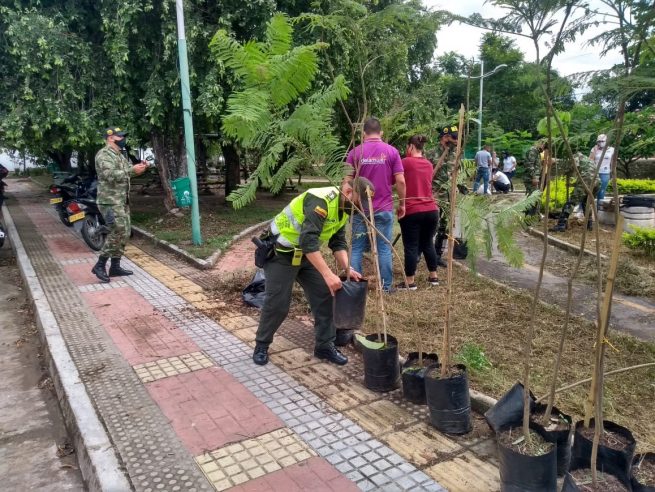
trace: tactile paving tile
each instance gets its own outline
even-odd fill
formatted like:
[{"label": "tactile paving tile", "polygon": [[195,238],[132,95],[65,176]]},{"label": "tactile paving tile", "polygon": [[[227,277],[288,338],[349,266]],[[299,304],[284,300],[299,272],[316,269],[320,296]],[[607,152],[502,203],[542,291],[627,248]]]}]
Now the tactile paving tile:
[{"label": "tactile paving tile", "polygon": [[461,447],[426,423],[419,423],[403,430],[386,434],[383,438],[393,449],[406,459],[421,466],[433,464],[462,451]]},{"label": "tactile paving tile", "polygon": [[473,490],[496,491],[500,489],[498,469],[492,465],[481,460],[471,452],[466,452],[453,459],[439,463],[425,470],[427,474],[440,482],[451,492],[469,492]]},{"label": "tactile paving tile", "polygon": [[168,377],[195,371],[214,366],[214,364],[203,352],[195,352],[187,354],[166,358],[133,366],[138,377],[145,383]]},{"label": "tactile paving tile", "polygon": [[257,327],[258,322],[252,318],[248,316],[235,316],[229,317],[221,318],[220,324],[228,331],[234,331],[239,330],[250,327]]},{"label": "tactile paving tile", "polygon": [[370,432],[374,432],[379,435],[394,430],[398,426],[403,426],[417,421],[412,415],[387,400],[380,400],[354,408],[344,413],[364,428]]},{"label": "tactile paving tile", "polygon": [[59,260],[60,265],[71,265],[88,263],[92,263],[96,261],[96,257],[88,257],[90,258],[85,258],[67,259]]},{"label": "tactile paving tile", "polygon": [[128,286],[124,281],[117,281],[115,280],[108,283],[102,283],[90,284],[78,286],[79,292],[96,292],[106,290],[120,288]]},{"label": "tactile paving tile", "polygon": [[217,450],[196,457],[197,462],[207,477],[217,490],[221,491],[283,468],[302,462],[317,454],[312,450],[289,429],[282,428],[254,438],[231,444]]},{"label": "tactile paving tile", "polygon": [[[257,366],[251,362],[252,348],[222,327],[223,319],[220,324],[200,314],[191,322],[184,315],[186,308],[175,299],[175,294],[158,280],[150,277],[142,287],[151,299],[164,295],[173,302],[162,311],[177,326],[182,329],[213,359],[224,369],[245,386],[303,440],[320,455],[342,472],[362,490],[443,491],[442,487],[429,477],[342,413],[338,412],[328,403],[279,367],[274,360],[265,366]],[[287,368],[301,369],[309,364],[313,366],[323,363],[310,355],[314,338],[313,329],[294,321],[286,321],[287,329],[277,331],[286,338],[291,332],[295,343],[300,338],[304,339],[307,350],[298,349],[283,352],[277,355],[293,354],[284,358]],[[383,406],[392,404],[380,395],[361,388],[362,394],[369,394]],[[363,460],[362,469],[353,467],[349,461],[358,456]],[[415,423],[411,414],[404,412],[408,418],[407,425]]]},{"label": "tactile paving tile", "polygon": [[[10,209],[22,241],[60,327],[72,357],[89,394],[112,440],[136,491],[157,490],[163,486],[172,491],[190,491],[211,490],[210,485],[193,460],[186,452],[181,442],[130,366],[118,351],[104,329],[86,308],[78,289],[68,280],[59,263],[49,251],[43,239],[29,218],[40,204],[29,205],[30,199],[26,198],[28,204],[19,206],[11,204]],[[75,237],[74,231],[68,231]]]}]

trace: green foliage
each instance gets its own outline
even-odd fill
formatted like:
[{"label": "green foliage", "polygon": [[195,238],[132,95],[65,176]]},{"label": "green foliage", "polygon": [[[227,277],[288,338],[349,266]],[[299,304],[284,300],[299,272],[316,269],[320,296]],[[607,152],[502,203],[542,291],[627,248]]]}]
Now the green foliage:
[{"label": "green foliage", "polygon": [[[564,131],[564,137],[568,136],[568,129],[571,122],[571,113],[563,111],[557,111],[556,113],[558,118],[562,124]],[[537,130],[540,135],[547,136],[548,134],[548,117],[545,117],[539,121],[537,125]],[[559,137],[560,133],[559,128],[554,118],[552,118],[550,123],[551,125],[551,135],[554,137]]]},{"label": "green foliage", "polygon": [[477,257],[484,253],[487,258],[491,258],[495,244],[498,250],[505,258],[511,266],[518,267],[522,266],[524,262],[524,255],[515,238],[516,233],[526,227],[527,223],[525,212],[531,208],[539,201],[541,193],[536,191],[530,195],[515,203],[507,198],[496,197],[495,199],[473,193],[459,197],[457,206],[461,220],[462,237],[466,242],[468,250],[467,258],[470,268],[475,271]]},{"label": "green foliage", "polygon": [[[574,180],[570,180],[569,187],[567,195],[567,187],[566,185],[567,181],[566,177],[561,176],[550,180],[550,201],[549,208],[552,210],[561,210],[565,204],[569,195],[573,192],[574,184]],[[544,193],[541,198],[541,203],[542,209],[545,207],[547,195]]]},{"label": "green foliage", "polygon": [[520,161],[527,151],[533,145],[534,140],[529,132],[516,130],[515,131],[507,132],[501,134],[495,137],[486,138],[485,143],[493,146],[497,152],[504,151],[509,151]]},{"label": "green foliage", "polygon": [[241,88],[230,95],[227,101],[226,115],[223,120],[223,131],[247,149],[257,149],[261,157],[248,182],[227,197],[235,208],[241,208],[255,199],[257,188],[264,184],[274,193],[280,192],[286,181],[302,168],[313,167],[315,171],[339,182],[343,175],[344,149],[333,132],[332,116],[335,104],[347,98],[349,91],[343,76],[337,76],[330,85],[320,88],[312,85],[318,73],[318,51],[326,47],[322,43],[292,47],[293,29],[286,16],[277,13],[267,25],[265,42],[238,43],[223,30],[218,31],[210,44],[216,63],[232,71]]},{"label": "green foliage", "polygon": [[623,243],[629,248],[643,253],[651,257],[655,257],[655,228],[650,228],[634,226],[631,226],[631,233],[624,232],[622,236]]},{"label": "green foliage", "polygon": [[619,194],[650,194],[655,193],[655,180],[643,179],[618,179],[617,181]]},{"label": "green foliage", "polygon": [[463,344],[455,355],[456,362],[466,365],[469,371],[481,373],[491,368],[492,364],[486,355],[482,346],[472,342],[467,342]]}]

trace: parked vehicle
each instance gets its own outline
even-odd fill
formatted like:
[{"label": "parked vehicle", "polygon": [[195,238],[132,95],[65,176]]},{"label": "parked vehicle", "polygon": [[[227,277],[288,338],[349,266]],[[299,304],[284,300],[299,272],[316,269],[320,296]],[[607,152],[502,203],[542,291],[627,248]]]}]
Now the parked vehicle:
[{"label": "parked vehicle", "polygon": [[67,209],[68,205],[74,200],[84,198],[91,198],[95,199],[97,192],[97,178],[93,177],[88,177],[84,178],[78,175],[74,175],[64,179],[60,184],[55,184],[51,185],[49,190],[51,195],[50,202],[56,209],[62,223],[68,227],[72,226],[72,222],[70,222],[69,217],[70,213]]},{"label": "parked vehicle", "polygon": [[84,215],[82,225],[81,233],[84,240],[89,247],[95,251],[100,251],[104,245],[108,232],[108,228],[95,200],[91,198],[82,198],[76,202]]}]

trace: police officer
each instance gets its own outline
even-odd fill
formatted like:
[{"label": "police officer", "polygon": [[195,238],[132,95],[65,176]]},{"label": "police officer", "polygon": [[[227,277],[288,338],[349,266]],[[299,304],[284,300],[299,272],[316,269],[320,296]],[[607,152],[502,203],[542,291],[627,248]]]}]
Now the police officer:
[{"label": "police officer", "polygon": [[[334,345],[336,333],[333,321],[332,297],[342,286],[342,281],[328,266],[320,251],[321,243],[327,241],[339,267],[345,271],[348,263],[345,227],[354,204],[360,208],[360,198],[366,203],[366,187],[374,193],[373,185],[367,179],[358,177],[349,185],[347,181],[342,185],[341,194],[338,187],[311,188],[295,198],[272,220],[269,233],[275,238],[275,254],[263,264],[266,278],[266,295],[260,318],[253,357],[254,364],[263,365],[268,364],[268,349],[277,330],[287,316],[291,300],[293,284],[297,280],[303,289],[308,300],[315,320],[315,356],[342,366],[349,361]],[[360,280],[362,276],[351,268],[347,275],[354,280]]]},{"label": "police officer", "polygon": [[[444,196],[445,200],[449,200],[449,195],[450,191],[447,187],[449,177],[448,172],[453,168],[455,161],[455,156],[458,137],[458,127],[455,125],[442,128],[439,134],[439,142],[442,152],[440,158],[435,167],[434,174],[434,186],[438,196]],[[439,209],[439,224],[435,240],[435,248],[437,256],[437,265],[445,268],[447,265],[442,256],[443,249],[447,236],[447,219],[441,206]]]},{"label": "police officer", "polygon": [[[574,188],[563,208],[558,219],[557,225],[550,229],[553,232],[562,232],[566,231],[568,223],[568,219],[576,204],[579,204],[584,212],[586,205],[586,191],[583,184],[576,177]],[[599,188],[599,182],[597,178],[592,184],[596,168],[594,162],[579,152],[576,157],[578,169],[585,183],[593,190],[594,197]],[[587,227],[590,231],[593,226],[593,222],[592,215],[590,215],[587,223]],[[566,174],[575,175],[572,167]]]},{"label": "police officer", "polygon": [[[106,144],[96,155],[95,162],[98,183],[97,202],[109,231],[97,262],[91,270],[103,284],[109,282],[111,276],[121,276],[130,275],[134,272],[122,268],[120,264],[131,229],[129,203],[130,175],[141,175],[148,168],[144,160],[133,166],[121,152],[125,148],[127,132],[117,127],[111,127],[104,130],[103,134]],[[111,258],[111,263],[108,276],[106,269],[107,260]]]}]

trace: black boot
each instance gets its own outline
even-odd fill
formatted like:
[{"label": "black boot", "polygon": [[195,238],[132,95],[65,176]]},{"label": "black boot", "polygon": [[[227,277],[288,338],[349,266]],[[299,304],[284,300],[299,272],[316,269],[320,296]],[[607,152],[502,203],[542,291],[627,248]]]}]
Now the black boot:
[{"label": "black boot", "polygon": [[268,349],[268,345],[261,344],[257,343],[254,350],[253,355],[253,362],[258,365],[265,365],[269,362]]},{"label": "black boot", "polygon": [[569,215],[568,213],[562,212],[559,217],[557,225],[550,229],[551,232],[565,232],[567,229],[567,227]]},{"label": "black boot", "polygon": [[93,266],[92,273],[103,283],[107,283],[111,281],[106,271],[106,264],[109,258],[104,256],[99,256],[97,263]]},{"label": "black boot", "polygon": [[334,345],[332,345],[322,348],[315,348],[314,353],[315,356],[320,359],[329,361],[334,363],[338,365],[344,365],[348,363],[348,358],[339,351]]},{"label": "black boot", "polygon": [[132,275],[134,271],[123,269],[120,265],[120,257],[116,258],[111,258],[111,265],[109,271],[109,276],[123,276]]},{"label": "black boot", "polygon": [[587,229],[588,231],[592,231],[593,229],[593,220],[590,218],[587,223]]}]

